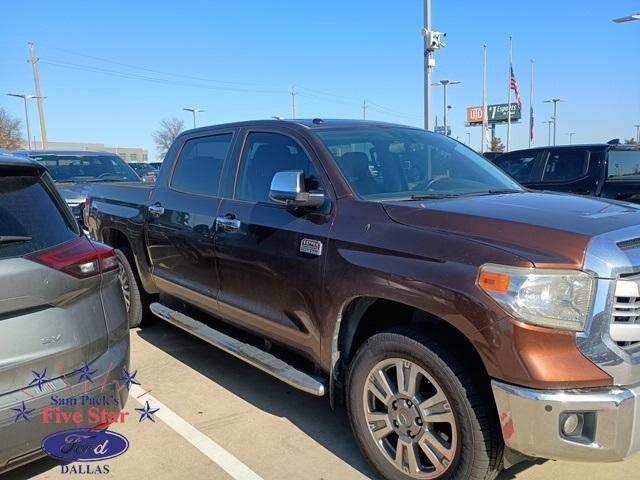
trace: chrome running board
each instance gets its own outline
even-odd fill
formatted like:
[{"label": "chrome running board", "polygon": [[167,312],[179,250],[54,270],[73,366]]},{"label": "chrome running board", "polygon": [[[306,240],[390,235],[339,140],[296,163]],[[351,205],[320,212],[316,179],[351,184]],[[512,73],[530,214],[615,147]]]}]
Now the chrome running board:
[{"label": "chrome running board", "polygon": [[159,303],[153,303],[149,306],[153,314],[160,318],[222,350],[271,375],[293,387],[317,396],[323,396],[326,391],[326,386],[324,381],[292,366],[271,354],[227,335],[210,327],[204,323],[196,320],[184,314]]}]

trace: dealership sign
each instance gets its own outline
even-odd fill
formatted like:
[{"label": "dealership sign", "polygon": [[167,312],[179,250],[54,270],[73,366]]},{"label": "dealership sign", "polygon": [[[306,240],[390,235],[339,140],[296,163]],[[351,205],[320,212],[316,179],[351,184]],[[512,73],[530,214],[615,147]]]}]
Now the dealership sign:
[{"label": "dealership sign", "polygon": [[[487,121],[489,124],[502,123],[506,123],[508,120],[509,104],[503,104],[487,105]],[[483,122],[483,108],[481,106],[467,108],[467,125],[481,125]],[[511,103],[511,121],[516,121],[521,119],[521,111],[516,103]]]}]

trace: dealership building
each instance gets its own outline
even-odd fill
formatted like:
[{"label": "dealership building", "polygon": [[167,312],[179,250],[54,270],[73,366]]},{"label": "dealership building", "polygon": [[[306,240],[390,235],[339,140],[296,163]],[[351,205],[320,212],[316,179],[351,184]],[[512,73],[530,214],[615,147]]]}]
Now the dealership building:
[{"label": "dealership building", "polygon": [[[59,142],[47,141],[47,150],[65,150],[88,151],[101,151],[115,153],[128,162],[148,162],[148,151],[144,149],[136,147],[122,147],[120,146],[112,147],[97,143],[63,142]],[[35,142],[35,149],[40,150],[42,149],[42,142]]]}]

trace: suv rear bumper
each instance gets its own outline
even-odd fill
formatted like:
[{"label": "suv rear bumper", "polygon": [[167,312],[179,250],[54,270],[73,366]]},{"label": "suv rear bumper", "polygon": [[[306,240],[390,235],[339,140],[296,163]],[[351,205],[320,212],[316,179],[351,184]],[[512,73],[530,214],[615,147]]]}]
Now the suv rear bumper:
[{"label": "suv rear bumper", "polygon": [[[536,390],[519,387],[493,380],[492,385],[505,443],[509,448],[531,457],[573,461],[606,462],[619,461],[640,450],[640,386],[572,390]],[[568,428],[577,418],[579,426],[573,432]],[[566,421],[569,433],[562,431]],[[574,413],[576,417],[569,418]]]}]

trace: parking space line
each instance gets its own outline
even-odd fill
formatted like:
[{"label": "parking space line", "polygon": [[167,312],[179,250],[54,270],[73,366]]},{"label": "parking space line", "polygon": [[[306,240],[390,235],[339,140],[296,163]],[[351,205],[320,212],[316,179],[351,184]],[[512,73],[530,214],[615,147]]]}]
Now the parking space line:
[{"label": "parking space line", "polygon": [[[160,419],[172,429],[215,463],[234,479],[239,480],[263,480],[262,478],[225,449],[210,438],[198,430],[154,397],[140,387],[134,384],[129,391],[130,396],[142,405],[148,400],[152,407],[160,409],[153,415]],[[144,401],[140,397],[146,393]]]}]

